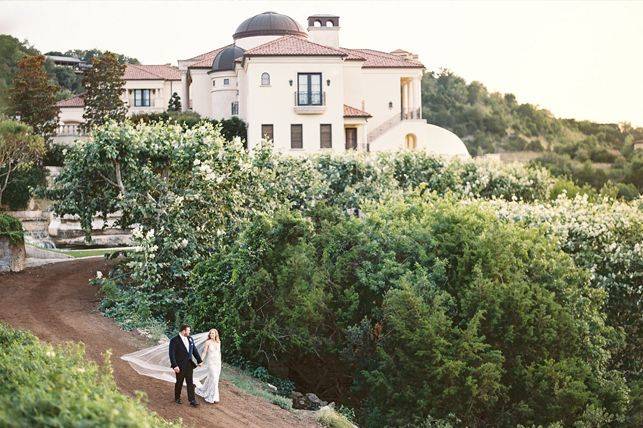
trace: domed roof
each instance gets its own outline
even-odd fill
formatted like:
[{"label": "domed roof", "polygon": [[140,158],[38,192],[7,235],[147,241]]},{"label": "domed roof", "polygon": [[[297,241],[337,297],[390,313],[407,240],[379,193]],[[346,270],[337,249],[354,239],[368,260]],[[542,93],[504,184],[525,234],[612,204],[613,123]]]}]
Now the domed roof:
[{"label": "domed roof", "polygon": [[244,49],[234,45],[225,48],[220,51],[215,57],[212,64],[212,71],[218,71],[235,70],[235,60],[241,57],[244,53]]},{"label": "domed roof", "polygon": [[237,39],[246,37],[270,35],[296,35],[307,36],[307,34],[301,26],[293,19],[288,16],[274,12],[265,12],[247,19],[240,24],[234,34],[232,39]]}]

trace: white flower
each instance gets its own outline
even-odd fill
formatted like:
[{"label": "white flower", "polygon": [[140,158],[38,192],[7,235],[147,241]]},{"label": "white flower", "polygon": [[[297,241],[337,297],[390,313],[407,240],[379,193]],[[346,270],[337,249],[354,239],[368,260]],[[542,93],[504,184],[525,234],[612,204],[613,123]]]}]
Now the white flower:
[{"label": "white flower", "polygon": [[96,278],[99,279],[103,278],[103,275],[101,271],[97,271],[96,274]]}]

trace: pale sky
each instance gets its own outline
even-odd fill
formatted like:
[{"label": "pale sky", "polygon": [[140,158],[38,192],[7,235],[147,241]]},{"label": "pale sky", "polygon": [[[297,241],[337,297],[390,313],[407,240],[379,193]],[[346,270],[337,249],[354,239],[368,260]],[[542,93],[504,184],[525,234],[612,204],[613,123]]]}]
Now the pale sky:
[{"label": "pale sky", "polygon": [[107,49],[135,57],[147,64],[172,63],[230,43],[235,29],[245,18],[268,10],[289,15],[305,26],[307,15],[329,12],[340,16],[340,42],[343,47],[366,48],[388,51],[400,48],[417,53],[429,70],[448,68],[468,81],[479,80],[492,91],[513,92],[520,102],[530,102],[548,109],[558,116],[606,122],[628,121],[643,127],[643,2],[589,1],[562,2],[546,1],[462,1],[458,2],[382,1],[300,1],[293,1],[0,1],[0,31],[28,41],[41,51],[96,48]]}]

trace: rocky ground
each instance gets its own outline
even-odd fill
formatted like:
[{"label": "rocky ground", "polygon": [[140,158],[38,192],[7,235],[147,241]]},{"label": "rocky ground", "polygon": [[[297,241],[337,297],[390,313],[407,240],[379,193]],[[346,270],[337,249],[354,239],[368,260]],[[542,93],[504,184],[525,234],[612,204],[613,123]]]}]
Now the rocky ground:
[{"label": "rocky ground", "polygon": [[99,270],[107,270],[103,259],[92,258],[58,263],[28,269],[22,272],[0,275],[0,320],[14,327],[30,330],[43,340],[58,343],[68,341],[79,341],[84,343],[88,357],[100,362],[105,351],[111,349],[115,380],[124,393],[133,395],[136,390],[143,391],[148,395],[149,408],[168,419],[181,418],[187,426],[202,427],[318,427],[311,412],[297,413],[282,409],[258,397],[249,394],[224,381],[221,386],[221,403],[215,406],[204,403],[195,409],[185,405],[176,405],[173,401],[173,384],[138,375],[119,356],[147,346],[147,340],[132,333],[122,331],[112,320],[104,317],[97,311],[97,289],[88,285],[88,280]]}]

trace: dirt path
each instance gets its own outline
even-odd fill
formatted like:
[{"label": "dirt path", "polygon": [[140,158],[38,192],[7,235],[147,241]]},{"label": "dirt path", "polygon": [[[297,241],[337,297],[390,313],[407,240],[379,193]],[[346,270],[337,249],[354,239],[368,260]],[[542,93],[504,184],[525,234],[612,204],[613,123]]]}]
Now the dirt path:
[{"label": "dirt path", "polygon": [[97,270],[107,270],[103,259],[89,259],[60,263],[28,269],[22,273],[0,275],[0,320],[18,328],[30,330],[41,339],[56,343],[72,340],[84,342],[88,357],[102,362],[101,354],[110,348],[112,352],[112,363],[117,384],[122,391],[131,395],[138,389],[147,393],[150,408],[167,419],[182,418],[187,425],[197,427],[317,427],[311,419],[282,409],[259,398],[248,394],[225,382],[221,386],[221,403],[217,405],[201,404],[196,410],[186,405],[176,405],[173,401],[173,384],[138,375],[119,356],[147,346],[143,339],[131,333],[124,332],[111,320],[102,316],[96,309],[98,301],[96,288],[88,285],[88,279],[94,276]]}]

